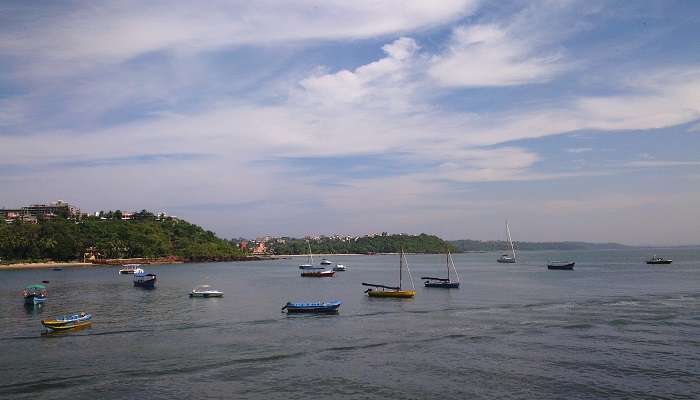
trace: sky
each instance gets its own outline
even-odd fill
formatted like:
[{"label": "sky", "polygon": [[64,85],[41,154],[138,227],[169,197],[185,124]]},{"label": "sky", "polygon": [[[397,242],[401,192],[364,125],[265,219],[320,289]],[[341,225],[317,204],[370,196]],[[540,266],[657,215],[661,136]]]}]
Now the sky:
[{"label": "sky", "polygon": [[337,1],[330,0],[262,1],[132,1],[0,2],[0,207],[14,207],[63,199],[87,211],[116,209],[166,211],[230,238],[275,235],[361,234],[375,232],[433,233],[448,239],[504,239],[507,218],[515,241],[577,240],[634,244],[678,245],[700,243],[700,1],[479,1],[475,0]]}]

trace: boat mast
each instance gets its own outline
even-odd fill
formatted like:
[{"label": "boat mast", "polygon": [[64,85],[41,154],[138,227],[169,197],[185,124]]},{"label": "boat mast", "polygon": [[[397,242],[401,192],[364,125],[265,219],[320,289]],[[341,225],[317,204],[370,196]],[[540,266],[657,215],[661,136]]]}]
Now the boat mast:
[{"label": "boat mast", "polygon": [[310,265],[313,265],[313,256],[311,250],[310,243],[311,242],[307,241],[308,249],[309,252],[307,260]]},{"label": "boat mast", "polygon": [[403,257],[404,257],[403,252],[403,248],[401,248],[400,259],[400,263],[399,286],[399,290],[401,290],[402,282],[402,275]]},{"label": "boat mast", "polygon": [[446,261],[447,277],[449,283],[450,277],[449,258],[449,250],[446,250]]},{"label": "boat mast", "polygon": [[457,272],[456,268],[454,264],[454,262],[448,250],[448,257],[452,266],[453,269],[458,282],[460,281],[459,276]]},{"label": "boat mast", "polygon": [[506,220],[506,228],[508,240],[510,245],[514,261],[517,261],[513,244],[511,237],[511,236],[507,219]]}]

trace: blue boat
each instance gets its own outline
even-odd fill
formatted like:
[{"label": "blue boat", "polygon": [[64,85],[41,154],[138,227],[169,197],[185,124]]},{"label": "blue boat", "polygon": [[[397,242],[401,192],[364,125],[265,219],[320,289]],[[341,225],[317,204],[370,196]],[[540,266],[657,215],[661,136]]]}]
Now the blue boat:
[{"label": "blue boat", "polygon": [[22,295],[23,295],[25,304],[29,304],[34,305],[44,303],[48,297],[48,293],[45,286],[40,284],[37,284],[28,286],[23,290]]},{"label": "blue boat", "polygon": [[156,280],[156,275],[151,273],[145,273],[141,268],[135,270],[134,275],[133,281],[135,286],[150,289],[154,288]]},{"label": "blue boat", "polygon": [[331,302],[324,302],[302,303],[295,303],[289,302],[284,306],[282,308],[283,312],[286,308],[287,313],[337,313],[342,302],[340,301],[333,301]]}]

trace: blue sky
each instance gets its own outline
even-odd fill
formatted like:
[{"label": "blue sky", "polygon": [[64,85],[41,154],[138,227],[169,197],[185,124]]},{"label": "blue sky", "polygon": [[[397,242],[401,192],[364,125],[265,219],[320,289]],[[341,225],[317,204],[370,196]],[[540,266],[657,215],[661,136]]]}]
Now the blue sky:
[{"label": "blue sky", "polygon": [[516,240],[614,241],[635,244],[688,244],[700,242],[700,3],[692,1],[438,1],[306,1],[292,2],[108,2],[3,2],[0,6],[0,207],[63,199],[88,210],[145,208],[181,216],[227,237],[382,232],[435,233],[446,238],[503,238],[503,220],[508,218]]}]

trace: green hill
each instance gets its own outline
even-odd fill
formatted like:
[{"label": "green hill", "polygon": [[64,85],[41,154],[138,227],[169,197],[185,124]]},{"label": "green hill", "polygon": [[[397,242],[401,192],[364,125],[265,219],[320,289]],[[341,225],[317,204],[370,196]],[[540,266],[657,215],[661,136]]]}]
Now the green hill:
[{"label": "green hill", "polygon": [[[408,253],[443,253],[447,247],[454,252],[453,246],[436,236],[424,234],[417,235],[395,234],[390,235],[385,233],[381,235],[365,236],[354,239],[340,239],[324,237],[308,241],[311,247],[311,251],[316,254],[352,254],[385,253],[399,252],[402,248]],[[274,254],[304,254],[308,252],[306,239],[284,238],[283,239],[269,244],[270,251]]]},{"label": "green hill", "polygon": [[60,261],[81,260],[86,252],[99,255],[99,258],[130,258],[175,256],[185,261],[212,261],[236,259],[245,255],[235,244],[217,237],[214,233],[180,219],[168,218],[160,219],[142,210],[133,220],[120,220],[118,212],[107,214],[111,219],[92,217],[75,220],[59,218],[31,223],[15,222],[8,224],[0,223],[0,258],[4,261],[30,261],[49,260]]}]

